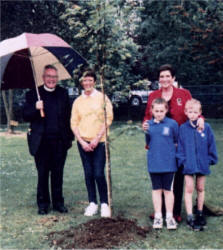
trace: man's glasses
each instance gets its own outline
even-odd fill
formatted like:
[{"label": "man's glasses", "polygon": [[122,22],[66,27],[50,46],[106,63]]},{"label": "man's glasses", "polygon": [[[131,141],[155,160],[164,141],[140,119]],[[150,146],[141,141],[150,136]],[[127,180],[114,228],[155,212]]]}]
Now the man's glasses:
[{"label": "man's glasses", "polygon": [[58,77],[59,76],[46,75],[44,75],[44,77],[52,79],[57,79]]}]

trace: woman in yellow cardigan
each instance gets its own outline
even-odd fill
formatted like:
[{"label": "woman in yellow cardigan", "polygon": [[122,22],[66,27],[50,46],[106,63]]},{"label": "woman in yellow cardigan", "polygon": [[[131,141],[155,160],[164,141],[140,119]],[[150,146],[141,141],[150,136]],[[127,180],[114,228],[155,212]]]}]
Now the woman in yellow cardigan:
[{"label": "woman in yellow cardigan", "polygon": [[[92,216],[98,212],[97,198],[96,193],[96,185],[99,193],[101,208],[101,217],[111,217],[111,212],[108,205],[107,192],[107,185],[104,171],[106,159],[105,156],[105,131],[104,108],[104,99],[103,94],[95,89],[96,77],[95,73],[91,70],[87,70],[83,75],[81,79],[81,84],[84,90],[82,94],[74,101],[72,109],[71,120],[71,128],[77,140],[77,144],[84,169],[86,185],[88,193],[89,204],[85,210],[84,216]],[[113,113],[112,104],[106,95],[105,100],[107,119],[107,126],[111,125],[113,118]]]}]

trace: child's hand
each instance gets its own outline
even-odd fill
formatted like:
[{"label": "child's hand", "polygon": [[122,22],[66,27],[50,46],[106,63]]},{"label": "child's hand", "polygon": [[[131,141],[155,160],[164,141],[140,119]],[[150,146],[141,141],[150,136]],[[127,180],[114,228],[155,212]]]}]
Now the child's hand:
[{"label": "child's hand", "polygon": [[147,120],[143,122],[142,127],[144,131],[147,131],[149,129],[149,125],[148,120]]}]

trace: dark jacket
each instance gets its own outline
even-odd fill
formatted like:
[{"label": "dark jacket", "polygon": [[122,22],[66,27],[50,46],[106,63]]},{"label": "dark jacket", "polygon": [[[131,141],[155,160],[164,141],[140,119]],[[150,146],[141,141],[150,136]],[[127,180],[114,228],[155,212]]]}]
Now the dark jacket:
[{"label": "dark jacket", "polygon": [[[44,119],[40,115],[40,111],[36,109],[37,94],[35,88],[26,93],[26,100],[23,111],[23,116],[25,121],[30,122],[30,127],[27,135],[28,139],[28,143],[29,149],[31,155],[35,155],[39,147],[42,137],[44,133]],[[57,97],[58,113],[59,128],[61,136],[65,149],[69,149],[71,147],[73,138],[73,134],[70,128],[70,122],[71,108],[67,91],[63,88],[59,86],[56,86],[55,93]],[[44,95],[44,89],[42,85],[39,90],[40,97]]]},{"label": "dark jacket", "polygon": [[178,164],[179,168],[183,164],[183,174],[194,174],[199,173],[205,175],[210,174],[209,166],[217,163],[218,159],[215,141],[214,135],[210,126],[208,123],[205,123],[204,131],[198,132],[196,128],[191,125],[189,121],[180,126],[177,152]]}]

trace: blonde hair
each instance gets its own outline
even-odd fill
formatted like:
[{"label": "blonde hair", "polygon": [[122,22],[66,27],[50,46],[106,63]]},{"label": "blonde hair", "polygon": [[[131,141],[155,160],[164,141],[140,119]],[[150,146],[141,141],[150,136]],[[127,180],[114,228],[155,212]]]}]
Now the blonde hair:
[{"label": "blonde hair", "polygon": [[168,104],[166,100],[162,98],[157,98],[152,101],[152,105],[151,106],[153,110],[155,104],[164,104],[165,107],[168,111]]},{"label": "blonde hair", "polygon": [[202,111],[202,106],[200,101],[196,99],[191,99],[187,101],[185,105],[185,112],[188,108],[189,109],[195,106],[196,105],[200,106],[200,111]]}]

